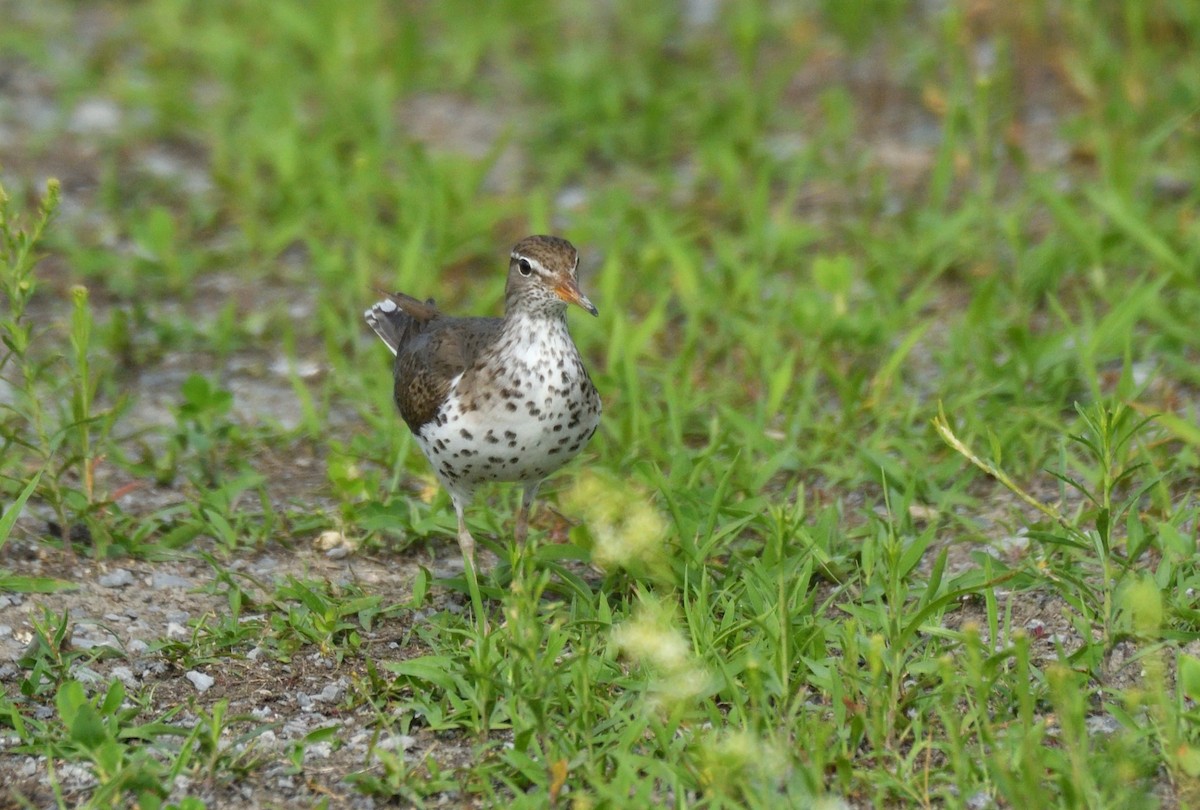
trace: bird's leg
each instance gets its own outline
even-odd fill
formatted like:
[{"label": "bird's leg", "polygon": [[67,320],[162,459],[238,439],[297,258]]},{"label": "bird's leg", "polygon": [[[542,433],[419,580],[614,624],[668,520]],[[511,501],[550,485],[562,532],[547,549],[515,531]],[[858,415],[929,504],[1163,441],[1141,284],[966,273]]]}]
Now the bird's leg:
[{"label": "bird's leg", "polygon": [[475,542],[466,525],[465,516],[466,499],[456,495],[451,495],[452,501],[457,515],[458,529],[457,539],[464,559],[467,563],[473,566],[475,561]]},{"label": "bird's leg", "polygon": [[476,619],[478,632],[485,637],[490,632],[487,613],[484,609],[482,595],[479,589],[475,556],[475,542],[466,525],[464,510],[470,499],[470,495],[462,496],[452,493],[451,497],[456,511],[458,523],[458,541],[464,560],[464,574],[473,611]]},{"label": "bird's leg", "polygon": [[530,511],[540,485],[540,481],[526,484],[524,488],[521,505],[517,514],[514,530],[514,537],[520,543],[524,543],[528,534],[528,523]]}]

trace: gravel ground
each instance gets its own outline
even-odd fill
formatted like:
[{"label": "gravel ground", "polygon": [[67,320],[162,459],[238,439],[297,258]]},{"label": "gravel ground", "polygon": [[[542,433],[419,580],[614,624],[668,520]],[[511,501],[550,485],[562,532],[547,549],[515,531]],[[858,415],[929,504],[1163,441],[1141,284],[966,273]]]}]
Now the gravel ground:
[{"label": "gravel ground", "polygon": [[[374,807],[375,799],[360,794],[344,780],[349,774],[378,768],[377,751],[403,755],[410,764],[430,756],[449,768],[470,750],[451,738],[422,731],[412,736],[387,732],[372,708],[353,693],[362,686],[367,657],[380,665],[421,652],[401,645],[407,629],[436,610],[462,609],[451,596],[435,594],[429,607],[380,621],[362,635],[362,655],[341,661],[307,645],[285,663],[257,646],[190,669],[171,659],[171,644],[190,640],[196,622],[228,613],[227,598],[213,586],[213,568],[198,558],[161,562],[122,561],[110,565],[65,560],[17,543],[7,547],[0,564],[18,573],[65,578],[78,586],[69,592],[49,595],[0,594],[0,680],[9,696],[17,696],[25,672],[17,663],[34,638],[34,622],[66,611],[70,619],[69,649],[89,653],[71,666],[70,676],[101,692],[112,678],[125,684],[128,696],[144,697],[139,723],[175,712],[169,723],[185,731],[221,702],[228,702],[227,717],[244,719],[227,726],[221,743],[233,746],[244,736],[242,761],[255,767],[222,769],[220,780],[200,783],[185,777],[177,778],[171,800],[193,795],[216,807],[302,806],[328,797],[339,807]],[[358,586],[389,605],[408,600],[415,561],[350,557],[335,561],[312,549],[279,549],[230,563],[229,568],[269,586],[292,578]],[[0,796],[0,808],[54,804],[46,758],[12,752],[16,739],[0,738],[0,782],[9,785],[8,797]],[[58,766],[56,776],[68,806],[86,795],[95,780],[84,767]],[[292,758],[297,744],[315,730],[334,728],[329,739],[304,744],[300,774]],[[54,714],[52,699],[47,697],[35,716],[46,719]],[[255,618],[253,610],[243,610],[244,621]],[[446,794],[443,801],[456,804],[456,796]]]}]

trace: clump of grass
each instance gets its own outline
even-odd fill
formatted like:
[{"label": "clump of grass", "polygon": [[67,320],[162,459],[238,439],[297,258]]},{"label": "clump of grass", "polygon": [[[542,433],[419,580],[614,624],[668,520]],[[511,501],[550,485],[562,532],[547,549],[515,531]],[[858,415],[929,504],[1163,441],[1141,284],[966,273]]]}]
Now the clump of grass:
[{"label": "clump of grass", "polygon": [[[41,592],[45,593],[70,589],[74,586],[70,583],[46,577],[35,577],[14,573],[4,568],[0,568],[0,591],[18,592]],[[4,548],[26,504],[40,482],[42,473],[38,471],[11,503],[0,512],[0,551]]]},{"label": "clump of grass", "polygon": [[95,468],[115,417],[114,409],[96,410],[95,402],[99,374],[91,361],[93,323],[87,288],[77,285],[70,290],[72,309],[68,338],[71,351],[65,355],[44,352],[43,345],[54,345],[53,328],[30,309],[39,286],[37,273],[38,251],[57,210],[60,192],[57,181],[50,181],[35,217],[25,226],[16,218],[4,189],[0,186],[0,290],[8,302],[8,310],[0,319],[0,338],[7,350],[0,358],[0,378],[14,392],[11,401],[1,404],[6,416],[0,423],[0,440],[5,446],[0,474],[10,481],[20,481],[39,469],[37,495],[51,507],[64,550],[71,552],[73,535],[81,529],[92,539],[97,554],[104,555],[108,534],[97,517],[108,504],[95,487]]},{"label": "clump of grass", "polygon": [[[1084,430],[1070,439],[1085,451],[1078,463],[1082,476],[1065,470],[1051,473],[1085,500],[1086,507],[1073,516],[1060,504],[1044,503],[1022,487],[996,465],[981,458],[956,436],[943,412],[933,422],[939,434],[955,450],[1049,520],[1051,524],[1030,534],[1050,550],[1061,548],[1083,554],[1082,564],[1098,566],[1099,576],[1089,577],[1049,557],[1047,570],[1060,593],[1089,621],[1096,620],[1103,629],[1104,644],[1111,646],[1128,634],[1131,620],[1134,628],[1148,621],[1156,626],[1161,618],[1161,606],[1153,612],[1142,575],[1133,569],[1136,562],[1154,544],[1156,532],[1145,525],[1139,510],[1149,492],[1159,484],[1158,479],[1137,480],[1148,468],[1147,462],[1134,460],[1138,442],[1153,417],[1140,417],[1128,405],[1101,403],[1086,407],[1076,405]],[[1151,612],[1158,618],[1146,618]]]}]

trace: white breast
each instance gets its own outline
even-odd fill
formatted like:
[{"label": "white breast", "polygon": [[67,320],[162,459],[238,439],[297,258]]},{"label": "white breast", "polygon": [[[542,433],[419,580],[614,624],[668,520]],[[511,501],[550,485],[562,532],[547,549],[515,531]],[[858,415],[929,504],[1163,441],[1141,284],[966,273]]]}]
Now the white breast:
[{"label": "white breast", "polygon": [[[599,424],[600,404],[563,323],[561,331],[519,327],[496,343],[496,353],[502,353],[504,363],[488,366],[485,373],[478,367],[456,377],[447,401],[434,419],[421,427],[416,438],[445,485],[452,490],[469,491],[483,481],[537,481],[562,467],[579,452]],[[484,357],[479,363],[487,366],[489,359]],[[478,380],[487,379],[486,389]]]}]

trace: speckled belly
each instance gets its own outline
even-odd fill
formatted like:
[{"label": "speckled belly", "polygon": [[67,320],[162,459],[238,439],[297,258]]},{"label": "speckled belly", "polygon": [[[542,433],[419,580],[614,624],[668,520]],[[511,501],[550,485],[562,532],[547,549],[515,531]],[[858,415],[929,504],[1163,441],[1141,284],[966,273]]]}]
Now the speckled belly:
[{"label": "speckled belly", "polygon": [[440,478],[450,489],[469,490],[486,481],[538,481],[562,467],[576,455],[591,437],[599,424],[601,408],[599,399],[587,377],[573,377],[556,385],[542,384],[520,389],[505,385],[496,386],[488,397],[465,398],[452,393],[433,420],[422,426],[415,437]]}]

